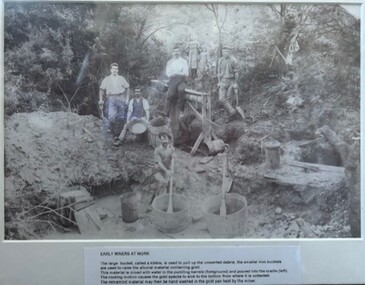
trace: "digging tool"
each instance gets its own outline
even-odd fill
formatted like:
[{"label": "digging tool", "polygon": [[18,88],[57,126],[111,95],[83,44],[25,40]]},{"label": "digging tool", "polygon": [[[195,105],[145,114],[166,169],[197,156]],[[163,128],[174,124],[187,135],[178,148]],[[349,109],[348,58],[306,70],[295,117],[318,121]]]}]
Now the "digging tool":
[{"label": "digging tool", "polygon": [[230,172],[229,167],[228,159],[228,155],[227,154],[225,158],[226,162],[226,174],[223,187],[224,187],[225,191],[225,193],[229,192],[231,188],[233,183],[233,179]]},{"label": "digging tool", "polygon": [[226,193],[225,189],[226,181],[226,176],[227,160],[228,159],[224,158],[223,165],[223,170],[222,187],[222,198],[220,208],[220,216],[225,216],[227,215],[227,211],[225,197]]},{"label": "digging tool", "polygon": [[104,107],[104,103],[102,102],[98,102],[99,109],[100,115],[100,117],[103,121],[104,117],[103,111]]},{"label": "digging tool", "polygon": [[233,87],[235,95],[236,104],[235,108],[238,113],[239,113],[243,120],[245,119],[244,111],[242,109],[239,105],[238,96],[238,87],[234,88],[236,87]]},{"label": "digging tool", "polygon": [[174,157],[172,157],[171,167],[172,173],[172,175],[170,179],[169,196],[169,201],[167,211],[167,213],[171,213],[173,212],[172,197],[172,191],[174,171]]}]

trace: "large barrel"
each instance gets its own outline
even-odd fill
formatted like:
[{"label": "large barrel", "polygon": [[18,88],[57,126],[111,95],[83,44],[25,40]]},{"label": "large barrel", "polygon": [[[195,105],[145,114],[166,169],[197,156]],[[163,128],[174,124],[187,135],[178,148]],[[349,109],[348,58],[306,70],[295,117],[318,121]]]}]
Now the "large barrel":
[{"label": "large barrel", "polygon": [[160,145],[160,141],[158,137],[160,133],[165,132],[169,133],[171,136],[170,120],[167,118],[160,118],[162,117],[151,120],[150,123],[148,135],[149,139],[149,144],[155,148]]},{"label": "large barrel", "polygon": [[169,201],[169,194],[164,194],[157,197],[153,200],[152,205],[152,211],[150,217],[152,222],[156,227],[159,231],[170,233],[174,233],[179,232],[183,230],[191,223],[190,206],[189,200],[185,196],[178,194],[173,193],[172,198],[173,212],[168,214],[167,210]]},{"label": "large barrel", "polygon": [[205,214],[205,219],[207,223],[209,234],[214,238],[225,238],[242,237],[246,229],[247,217],[247,203],[246,199],[242,196],[238,194],[234,193],[227,193],[225,202],[226,202],[227,211],[227,215],[220,215],[220,208],[222,201],[222,195],[217,195],[205,201],[203,205],[203,210]]}]

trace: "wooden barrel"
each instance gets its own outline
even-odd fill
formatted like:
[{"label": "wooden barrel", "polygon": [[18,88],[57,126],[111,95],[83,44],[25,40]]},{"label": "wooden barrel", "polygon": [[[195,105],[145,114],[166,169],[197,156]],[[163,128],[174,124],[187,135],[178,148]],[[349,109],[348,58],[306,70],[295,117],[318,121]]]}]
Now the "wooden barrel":
[{"label": "wooden barrel", "polygon": [[247,203],[246,199],[242,196],[238,194],[234,193],[226,193],[226,199],[227,215],[220,215],[220,208],[222,200],[222,196],[218,195],[207,200],[203,204],[203,211],[210,235],[214,238],[226,238],[241,237],[244,233],[246,229],[247,219]]},{"label": "wooden barrel", "polygon": [[138,201],[137,194],[133,192],[125,192],[127,193],[123,193],[120,197],[121,201],[122,215],[122,220],[127,223],[131,223],[137,221],[138,219]]},{"label": "wooden barrel", "polygon": [[90,194],[84,187],[80,186],[70,186],[62,189],[62,193],[60,193],[57,199],[57,207],[61,224],[67,227],[73,225],[72,221],[74,221],[74,212],[83,208],[89,206],[94,202],[94,198]]},{"label": "wooden barrel", "polygon": [[171,134],[170,121],[168,118],[156,118],[152,120],[151,119],[148,134],[149,141],[150,145],[154,147],[155,148],[160,145],[160,141],[158,137],[160,133],[165,132]]},{"label": "wooden barrel", "polygon": [[178,194],[173,193],[172,196],[173,213],[167,213],[168,204],[169,200],[169,194],[164,194],[157,197],[153,200],[152,205],[152,211],[150,215],[151,221],[155,225],[157,229],[163,232],[172,233],[179,232],[185,229],[191,221],[190,210],[190,205],[189,201],[185,196]]}]

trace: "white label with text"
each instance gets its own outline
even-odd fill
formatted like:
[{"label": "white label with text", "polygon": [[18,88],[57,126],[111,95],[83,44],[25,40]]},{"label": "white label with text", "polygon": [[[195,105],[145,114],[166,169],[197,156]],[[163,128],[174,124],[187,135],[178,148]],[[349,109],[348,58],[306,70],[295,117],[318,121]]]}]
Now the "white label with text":
[{"label": "white label with text", "polygon": [[296,246],[239,246],[235,247],[148,247],[143,248],[113,247],[84,248],[84,263],[85,285],[134,284],[250,284],[301,284],[300,247]]}]

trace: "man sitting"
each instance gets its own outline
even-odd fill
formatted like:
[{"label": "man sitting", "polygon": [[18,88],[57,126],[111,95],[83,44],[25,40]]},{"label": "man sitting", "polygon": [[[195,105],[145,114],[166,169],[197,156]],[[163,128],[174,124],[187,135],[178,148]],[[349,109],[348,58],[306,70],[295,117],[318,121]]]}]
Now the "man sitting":
[{"label": "man sitting", "polygon": [[141,91],[140,87],[136,87],[134,90],[134,98],[130,100],[128,106],[127,119],[126,123],[123,128],[122,132],[120,134],[118,139],[114,144],[115,146],[119,146],[123,141],[126,135],[127,131],[129,127],[133,122],[133,121],[137,119],[141,119],[145,121],[147,125],[149,121],[149,111],[150,109],[149,104],[147,100],[141,96]]},{"label": "man sitting", "polygon": [[171,168],[172,161],[174,154],[175,150],[171,143],[171,136],[168,132],[163,132],[159,134],[159,139],[161,143],[154,151],[155,169],[155,174],[154,176],[156,180],[160,185],[159,189],[166,189],[166,194],[168,191],[168,184],[173,174],[173,170]]}]

